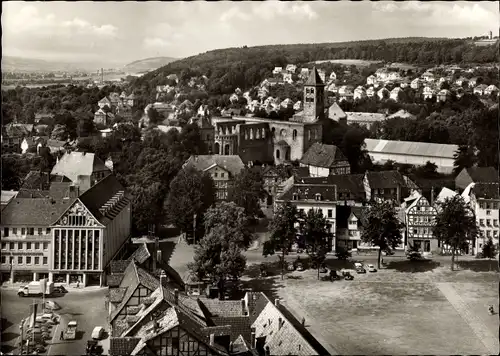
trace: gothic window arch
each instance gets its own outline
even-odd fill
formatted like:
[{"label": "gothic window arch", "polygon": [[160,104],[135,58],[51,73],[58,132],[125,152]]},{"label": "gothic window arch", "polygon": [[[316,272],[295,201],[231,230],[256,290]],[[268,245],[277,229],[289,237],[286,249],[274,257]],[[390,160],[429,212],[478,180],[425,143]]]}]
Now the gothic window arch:
[{"label": "gothic window arch", "polygon": [[220,145],[219,143],[215,143],[214,148],[214,150],[215,154],[219,154],[220,152]]},{"label": "gothic window arch", "polygon": [[275,137],[275,131],[276,131],[274,127],[271,129],[272,137]]},{"label": "gothic window arch", "polygon": [[278,148],[276,151],[276,158],[279,159],[280,159],[280,151]]},{"label": "gothic window arch", "polygon": [[261,137],[260,138],[261,133],[260,129],[256,129],[255,139],[256,137],[256,139],[260,139]]},{"label": "gothic window arch", "polygon": [[293,136],[292,134],[293,140],[296,140],[297,136],[297,131],[295,128],[293,131]]},{"label": "gothic window arch", "polygon": [[253,140],[254,138],[254,133],[252,127],[250,130],[250,140]]},{"label": "gothic window arch", "polygon": [[230,155],[230,145],[228,144],[227,143],[224,147],[224,155]]}]

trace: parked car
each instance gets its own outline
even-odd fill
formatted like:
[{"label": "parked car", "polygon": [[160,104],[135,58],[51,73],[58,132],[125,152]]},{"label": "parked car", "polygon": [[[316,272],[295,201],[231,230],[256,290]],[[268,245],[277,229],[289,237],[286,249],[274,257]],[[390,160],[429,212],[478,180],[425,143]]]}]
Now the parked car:
[{"label": "parked car", "polygon": [[260,269],[260,277],[267,277],[268,275],[268,273],[265,267],[263,266],[261,266]]},{"label": "parked car", "polygon": [[287,269],[287,271],[295,271],[295,267],[293,263],[289,263],[291,264],[288,264]]},{"label": "parked car", "polygon": [[45,302],[45,308],[51,310],[58,310],[62,308],[55,302],[51,300],[49,300]]},{"label": "parked car", "polygon": [[355,266],[356,273],[361,274],[366,273],[366,269],[361,265],[362,266]]},{"label": "parked car", "polygon": [[371,272],[377,272],[377,270],[374,266],[373,264],[368,264],[367,267],[368,271]]},{"label": "parked car", "polygon": [[304,271],[304,267],[302,263],[297,263],[297,267],[296,270],[299,271]]},{"label": "parked car", "polygon": [[327,273],[328,271],[327,267],[324,265],[322,265],[319,270],[320,273]]},{"label": "parked car", "polygon": [[103,337],[104,333],[104,328],[101,326],[96,326],[93,330],[91,335],[92,339],[96,340],[100,340]]},{"label": "parked car", "polygon": [[65,294],[69,292],[62,286],[55,286],[54,288],[54,292],[56,293]]}]

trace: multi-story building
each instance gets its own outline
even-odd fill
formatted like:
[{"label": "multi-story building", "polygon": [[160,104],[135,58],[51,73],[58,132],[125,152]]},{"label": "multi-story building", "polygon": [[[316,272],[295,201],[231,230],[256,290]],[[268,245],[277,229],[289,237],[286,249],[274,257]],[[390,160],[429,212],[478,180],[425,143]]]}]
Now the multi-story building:
[{"label": "multi-story building", "polygon": [[441,246],[439,241],[433,235],[433,228],[435,224],[435,219],[437,215],[437,211],[435,207],[431,205],[427,199],[418,192],[414,192],[410,197],[406,198],[401,208],[404,213],[406,227],[405,242],[405,246],[417,248],[425,253],[430,252],[439,252]]},{"label": "multi-story building", "polygon": [[296,183],[293,176],[285,184],[282,194],[277,197],[276,204],[280,205],[289,202],[297,208],[301,212],[306,214],[311,210],[320,211],[327,220],[327,229],[332,235],[328,242],[328,247],[330,251],[335,251],[336,241],[335,235],[336,233],[336,217],[337,195],[336,186],[332,184],[326,184]]},{"label": "multi-story building", "polygon": [[337,247],[342,247],[348,250],[359,249],[357,248],[368,247],[367,244],[363,243],[361,239],[362,234],[367,222],[366,217],[367,207],[339,206],[337,208],[337,215],[336,220],[337,224],[336,241]]},{"label": "multi-story building", "polygon": [[51,281],[65,278],[67,284],[74,278],[86,285],[93,282],[103,285],[104,272],[108,264],[130,236],[131,226],[131,206],[124,189],[113,175],[109,175],[81,194],[78,184],[71,182],[52,182],[49,191],[36,197],[19,194],[9,202],[2,212],[1,221],[2,262],[1,267],[2,273],[8,273],[11,281],[22,275],[32,276],[34,280],[46,277]]},{"label": "multi-story building", "polygon": [[311,177],[323,177],[335,174],[350,174],[350,166],[349,162],[339,148],[333,145],[327,145],[319,143],[314,143],[305,153],[300,162],[300,167],[309,167],[309,173]]},{"label": "multi-story building", "polygon": [[225,156],[215,155],[199,155],[197,156],[191,156],[186,162],[183,167],[192,167],[200,171],[209,173],[214,181],[216,189],[216,196],[217,200],[227,200],[229,190],[236,175],[240,173],[243,168],[245,167],[240,157],[236,155]]},{"label": "multi-story building", "polygon": [[499,218],[500,197],[499,192],[499,183],[472,183],[469,191],[470,205],[474,212],[480,229],[480,235],[476,240],[474,245],[475,253],[480,253],[484,244],[491,237],[493,242],[498,247],[500,231]]}]

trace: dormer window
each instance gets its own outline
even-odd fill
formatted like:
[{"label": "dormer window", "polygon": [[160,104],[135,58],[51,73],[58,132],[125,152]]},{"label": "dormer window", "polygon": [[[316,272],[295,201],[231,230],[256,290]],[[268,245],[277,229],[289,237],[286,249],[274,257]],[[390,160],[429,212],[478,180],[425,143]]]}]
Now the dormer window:
[{"label": "dormer window", "polygon": [[298,194],[297,193],[293,193],[293,199],[294,201],[298,200]]},{"label": "dormer window", "polygon": [[317,193],[315,196],[315,200],[317,201],[321,201],[322,199],[322,197],[320,193]]}]

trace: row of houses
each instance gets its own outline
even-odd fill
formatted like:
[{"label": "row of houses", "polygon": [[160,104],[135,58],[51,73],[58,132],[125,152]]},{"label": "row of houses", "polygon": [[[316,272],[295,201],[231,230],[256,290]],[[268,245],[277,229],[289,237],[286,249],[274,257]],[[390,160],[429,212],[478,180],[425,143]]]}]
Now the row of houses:
[{"label": "row of houses", "polygon": [[109,292],[107,298],[110,327],[110,355],[178,354],[189,355],[321,355],[330,353],[317,342],[277,299],[272,301],[262,292],[247,292],[233,300],[219,300],[210,292],[218,289],[208,281],[200,281],[189,274],[183,277],[170,267],[163,257],[163,244],[156,238],[142,238],[135,241],[135,247],[127,259],[112,261],[111,266],[111,273],[108,277]]},{"label": "row of houses", "polygon": [[116,115],[120,116],[126,120],[131,120],[132,116],[132,109],[135,104],[135,96],[133,93],[128,95],[124,92],[121,93],[113,92],[108,96],[103,98],[97,103],[99,108],[94,114],[94,123],[107,126],[113,122]]}]

